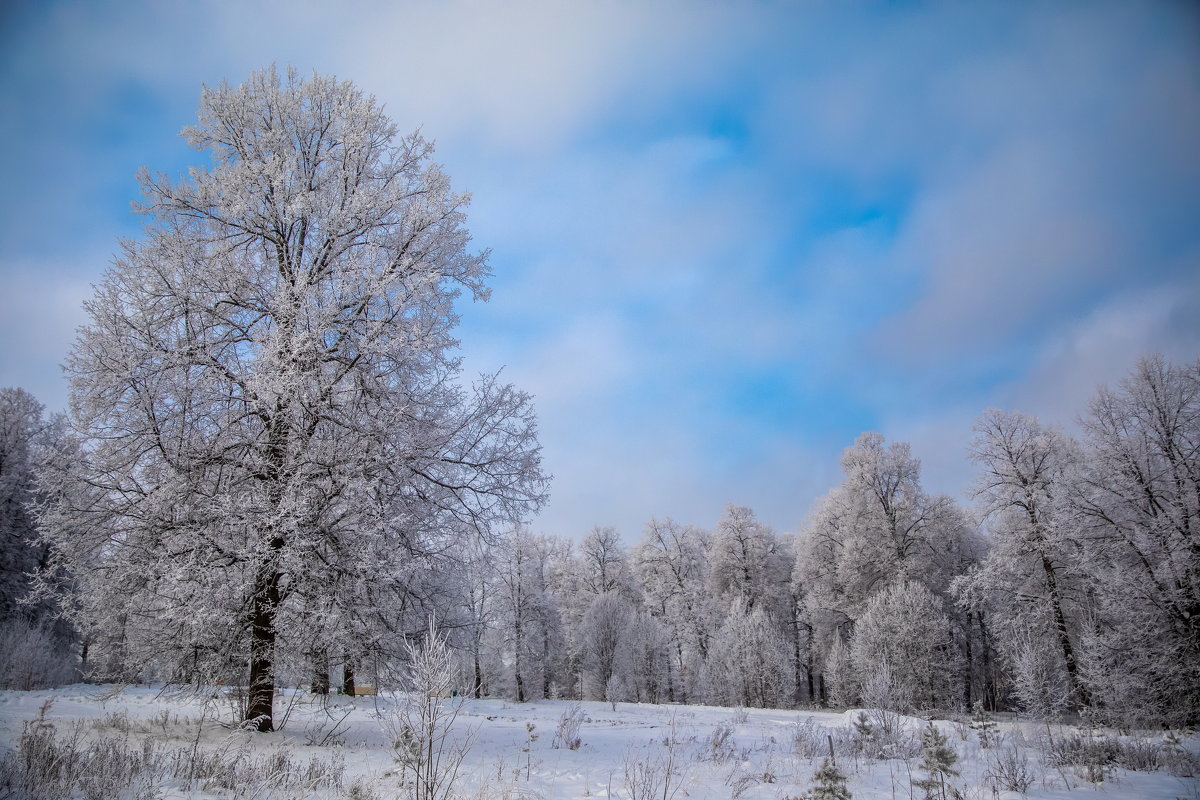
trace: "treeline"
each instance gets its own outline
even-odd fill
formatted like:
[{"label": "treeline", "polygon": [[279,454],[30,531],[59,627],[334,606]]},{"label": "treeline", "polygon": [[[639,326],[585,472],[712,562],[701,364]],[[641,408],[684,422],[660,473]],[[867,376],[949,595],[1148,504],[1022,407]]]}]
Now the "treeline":
[{"label": "treeline", "polygon": [[[922,489],[919,463],[907,444],[866,432],[842,455],[843,480],[819,502],[797,535],[778,534],[743,506],[729,505],[711,531],[668,519],[649,521],[637,542],[627,547],[613,528],[595,528],[579,543],[518,528],[499,538],[466,535],[409,551],[404,571],[358,593],[376,604],[370,615],[346,615],[347,625],[368,617],[386,622],[353,631],[354,646],[324,647],[321,638],[292,630],[278,657],[278,678],[323,691],[344,681],[396,683],[401,642],[434,617],[461,654],[464,692],[529,701],[550,697],[756,706],[865,705],[901,710],[954,709],[974,705],[1052,715],[1075,712],[1125,724],[1194,724],[1200,720],[1200,362],[1178,366],[1150,356],[1118,387],[1101,389],[1082,416],[1079,440],[1023,414],[988,410],[976,421],[970,454],[977,471],[968,506]],[[32,576],[55,562],[37,532],[38,470],[50,470],[73,445],[61,419],[43,421],[41,407],[25,391],[0,391],[0,523],[4,542],[0,597],[6,654],[23,653],[4,665],[6,686],[62,681],[80,671],[93,678],[212,679],[188,673],[186,654],[204,645],[184,642],[160,654],[133,647],[128,619],[75,636],[39,594]],[[247,666],[235,659],[226,664],[233,681]]]},{"label": "treeline", "polygon": [[744,507],[729,505],[712,531],[667,520],[651,520],[635,544],[626,548],[611,528],[595,528],[580,544],[519,530],[494,546],[459,555],[466,582],[462,646],[471,662],[476,692],[525,700],[564,696],[614,700],[768,706],[860,704],[910,710],[983,706],[1052,715],[1075,712],[1127,723],[1194,723],[1200,719],[1200,363],[1179,366],[1151,356],[1117,389],[1101,389],[1084,414],[1079,441],[1024,414],[988,410],[976,421],[970,454],[977,471],[969,506],[922,489],[919,462],[906,443],[887,443],[878,433],[865,433],[842,455],[843,481],[821,500],[796,536],[779,535]]}]

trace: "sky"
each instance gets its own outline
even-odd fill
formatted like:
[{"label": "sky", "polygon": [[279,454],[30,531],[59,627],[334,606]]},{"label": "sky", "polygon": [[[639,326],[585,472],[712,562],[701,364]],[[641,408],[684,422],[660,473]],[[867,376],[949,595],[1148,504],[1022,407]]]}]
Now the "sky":
[{"label": "sky", "polygon": [[67,386],[59,368],[84,317],[81,308],[123,238],[138,237],[136,169],[144,165],[176,176],[204,159],[177,136],[194,118],[201,85],[238,81],[271,63],[348,79],[377,98],[403,131],[421,128],[458,189],[473,193],[468,223],[478,247],[492,249],[492,299],[461,306],[461,355],[468,374],[495,371],[535,396],[551,499],[532,528],[578,539],[594,525],[613,525],[632,543],[652,516],[713,527],[726,503],[746,505],[779,531],[798,531],[816,499],[839,482],[839,454],[867,429],[912,444],[927,489],[967,501],[971,424],[987,407],[1020,410],[1071,432],[1099,385],[1118,383],[1145,353],[1187,363],[1200,356],[1200,6],[1192,3],[1017,3],[549,2],[74,2],[9,0],[0,14],[0,386],[23,386],[53,411],[66,408]]}]

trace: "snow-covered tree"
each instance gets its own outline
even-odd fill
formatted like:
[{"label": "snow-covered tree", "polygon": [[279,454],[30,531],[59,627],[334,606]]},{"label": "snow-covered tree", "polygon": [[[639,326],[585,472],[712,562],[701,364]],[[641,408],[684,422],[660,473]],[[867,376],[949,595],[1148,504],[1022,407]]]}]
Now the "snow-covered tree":
[{"label": "snow-covered tree", "polygon": [[[847,646],[858,620],[876,594],[897,583],[918,581],[939,596],[946,594],[951,580],[973,558],[977,547],[966,519],[949,497],[928,495],[920,485],[920,464],[905,442],[885,446],[881,434],[863,433],[841,458],[845,479],[820,502],[804,527],[799,543],[793,578],[793,592],[803,597],[807,608],[801,615],[811,630],[810,640],[817,653],[812,659],[817,669],[828,672],[835,645]],[[845,679],[839,677],[840,692],[848,692]],[[840,675],[847,674],[842,664],[838,665]]]},{"label": "snow-covered tree", "polygon": [[960,655],[952,634],[950,622],[943,609],[943,602],[922,584],[914,581],[905,581],[892,584],[874,595],[855,627],[850,652],[860,692],[884,669],[888,672],[892,689],[885,705],[889,710],[938,709],[953,707],[958,700],[957,681],[961,670]]},{"label": "snow-covered tree", "polygon": [[669,629],[655,617],[644,611],[636,611],[623,640],[623,656],[618,670],[625,672],[624,684],[628,691],[629,701],[657,703],[667,699],[671,672],[671,635]]},{"label": "snow-covered tree", "polygon": [[464,390],[453,354],[454,299],[462,289],[486,299],[487,254],[472,251],[463,219],[468,197],[454,192],[420,134],[401,136],[376,103],[345,81],[267,69],[240,85],[204,89],[197,123],[183,134],[210,162],[177,180],[143,171],[141,212],[148,218],[141,239],[126,243],[85,307],[89,317],[67,361],[73,422],[87,442],[87,451],[58,481],[95,487],[100,495],[87,505],[63,502],[44,520],[61,564],[79,581],[78,613],[86,630],[105,620],[123,619],[121,647],[129,659],[157,662],[167,678],[211,678],[220,670],[248,671],[247,721],[271,731],[277,655],[310,653],[319,647],[375,658],[397,652],[403,637],[387,629],[417,572],[409,567],[414,556],[442,552],[462,536],[487,536],[536,510],[546,494],[529,397],[489,376]]},{"label": "snow-covered tree", "polygon": [[595,598],[607,592],[619,592],[632,602],[636,599],[635,583],[630,567],[628,554],[615,527],[601,526],[593,528],[580,543],[577,552],[577,589],[588,604]]},{"label": "snow-covered tree", "polygon": [[708,535],[704,530],[668,520],[652,520],[646,525],[643,538],[633,549],[632,560],[647,610],[658,618],[670,631],[672,653],[669,698],[676,701],[687,702],[701,690],[700,679],[703,662],[707,657],[716,605],[708,591]]},{"label": "snow-covered tree", "polygon": [[792,565],[790,554],[782,548],[773,530],[758,520],[751,509],[728,503],[717,525],[709,547],[709,578],[711,590],[725,608],[736,599],[740,599],[747,613],[760,606],[777,618],[786,616],[787,591]]},{"label": "snow-covered tree", "polygon": [[[1011,666],[1037,663],[1040,675],[1050,659],[1057,661],[1069,686],[1073,704],[1090,704],[1089,692],[1081,677],[1079,662],[1079,622],[1087,573],[1078,530],[1069,501],[1080,457],[1076,443],[1028,415],[990,409],[977,420],[970,455],[981,468],[974,491],[984,515],[991,519],[991,546],[983,563],[955,583],[956,592],[968,607],[991,609]],[[1028,649],[1030,641],[1052,641],[1053,649],[1035,654]],[[1022,685],[1034,686],[1027,677]]]},{"label": "snow-covered tree", "polygon": [[496,584],[493,600],[496,610],[492,620],[497,637],[496,645],[504,665],[504,684],[509,687],[511,696],[520,702],[549,697],[557,660],[561,660],[564,648],[557,598],[552,586],[551,572],[561,544],[548,537],[534,535],[524,528],[516,528],[492,551]]},{"label": "snow-covered tree", "polygon": [[35,529],[33,504],[37,496],[36,483],[38,438],[44,428],[43,407],[31,394],[20,388],[0,388],[0,622],[19,616],[25,616],[29,609],[19,607],[19,603],[27,596],[31,587],[31,578],[44,554],[34,541]]},{"label": "snow-covered tree", "polygon": [[1095,575],[1096,621],[1088,630],[1086,669],[1095,694],[1117,715],[1190,724],[1200,723],[1200,361],[1182,365],[1170,364],[1159,355],[1141,359],[1132,375],[1115,389],[1102,388],[1083,419],[1089,449],[1076,501],[1087,533],[1088,567]]},{"label": "snow-covered tree", "polygon": [[706,664],[710,700],[717,704],[763,707],[778,707],[786,705],[792,694],[790,654],[786,638],[780,634],[778,626],[761,605],[749,610],[739,597],[732,603],[724,623],[715,634]]},{"label": "snow-covered tree", "polygon": [[578,634],[584,691],[584,695],[591,699],[609,699],[611,682],[616,679],[621,688],[621,697],[612,699],[624,699],[627,692],[625,667],[628,632],[636,612],[622,594],[616,591],[609,591],[598,596],[593,600],[583,618]]},{"label": "snow-covered tree", "polygon": [[39,485],[39,475],[61,459],[70,457],[72,444],[61,415],[44,418],[44,408],[31,394],[20,388],[0,388],[0,654],[0,687],[31,689],[68,682],[77,676],[78,665],[73,630],[59,618],[57,605],[45,596],[35,594],[34,574],[49,564],[49,548],[37,539],[36,524],[37,507],[51,499]]},{"label": "snow-covered tree", "polygon": [[912,785],[923,791],[925,800],[952,800],[962,795],[952,785],[947,787],[947,780],[960,775],[955,766],[958,760],[958,753],[948,742],[948,738],[930,721],[923,730],[921,738],[922,750],[922,759],[918,768],[925,773],[925,777],[912,780]]}]

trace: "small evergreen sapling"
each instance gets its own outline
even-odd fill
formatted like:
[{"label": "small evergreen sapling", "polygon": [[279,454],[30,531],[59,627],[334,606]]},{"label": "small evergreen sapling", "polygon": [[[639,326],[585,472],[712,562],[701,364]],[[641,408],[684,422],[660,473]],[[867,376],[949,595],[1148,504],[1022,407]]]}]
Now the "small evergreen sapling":
[{"label": "small evergreen sapling", "polygon": [[962,795],[951,785],[947,785],[946,778],[959,776],[959,772],[954,767],[958,759],[957,753],[948,743],[947,737],[930,722],[922,733],[922,760],[919,768],[927,774],[927,778],[914,780],[912,785],[924,791],[923,797],[927,800],[951,800]]},{"label": "small evergreen sapling", "polygon": [[853,727],[857,736],[862,739],[869,739],[874,736],[875,730],[865,711],[860,711],[853,721]]},{"label": "small evergreen sapling", "polygon": [[819,769],[813,774],[813,786],[806,794],[802,795],[801,800],[851,800],[852,795],[848,788],[846,775],[840,771],[832,759],[826,758]]},{"label": "small evergreen sapling", "polygon": [[974,705],[972,718],[969,724],[970,728],[975,731],[981,747],[987,749],[997,742],[998,736],[996,723],[984,707],[982,700],[977,700]]}]

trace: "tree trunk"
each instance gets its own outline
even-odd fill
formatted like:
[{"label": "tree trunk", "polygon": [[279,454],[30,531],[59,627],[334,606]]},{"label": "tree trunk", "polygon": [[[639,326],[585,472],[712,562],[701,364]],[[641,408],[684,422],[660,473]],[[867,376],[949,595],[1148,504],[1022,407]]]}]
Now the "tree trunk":
[{"label": "tree trunk", "polygon": [[[276,617],[279,601],[279,585],[281,576],[276,568],[274,557],[270,557],[257,571],[252,604],[250,651],[249,697],[244,721],[260,732],[273,732],[274,662],[276,643]],[[276,537],[271,540],[271,548],[274,553],[282,548],[282,539]]]},{"label": "tree trunk", "polygon": [[1068,632],[1061,596],[1058,589],[1056,575],[1048,558],[1043,555],[1041,559],[1054,616],[1056,632],[1071,687],[1078,707],[1089,707],[1091,702],[1089,693],[1079,677],[1077,664]]},{"label": "tree trunk", "polygon": [[817,700],[814,675],[815,673],[813,637],[812,626],[807,627],[808,637],[805,663],[808,697],[808,702],[812,705],[817,705]]},{"label": "tree trunk", "polygon": [[524,683],[522,672],[522,661],[521,657],[523,648],[522,633],[522,624],[520,612],[517,613],[515,620],[514,631],[515,635],[514,660],[514,671],[516,694],[516,698],[517,702],[524,702],[526,698]]},{"label": "tree trunk", "polygon": [[323,649],[319,649],[312,654],[312,674],[311,691],[313,694],[328,695],[330,686],[329,681],[329,665],[326,651]]},{"label": "tree trunk", "polygon": [[964,651],[964,666],[965,664],[963,690],[964,708],[971,709],[973,701],[973,682],[975,673],[972,642],[973,632],[970,613],[968,613],[965,620]]},{"label": "tree trunk", "polygon": [[981,667],[983,675],[983,693],[985,708],[993,713],[999,709],[999,705],[992,665],[990,637],[984,619],[983,611],[976,611],[976,619],[981,639]]},{"label": "tree trunk", "polygon": [[355,692],[355,676],[354,667],[348,656],[343,666],[343,692],[345,695],[354,696]]},{"label": "tree trunk", "polygon": [[543,638],[542,668],[543,682],[542,680],[543,699],[550,699],[551,695],[550,647],[548,626],[543,625],[542,639]]},{"label": "tree trunk", "polygon": [[801,645],[801,633],[802,623],[793,609],[793,640],[794,650],[793,654],[794,672],[794,682],[793,705],[798,707],[801,703],[802,698],[804,671],[804,662]]},{"label": "tree trunk", "polygon": [[683,653],[682,642],[677,639],[676,644],[676,652],[678,669],[676,671],[671,682],[669,698],[670,702],[674,702],[687,703],[687,673]]}]

